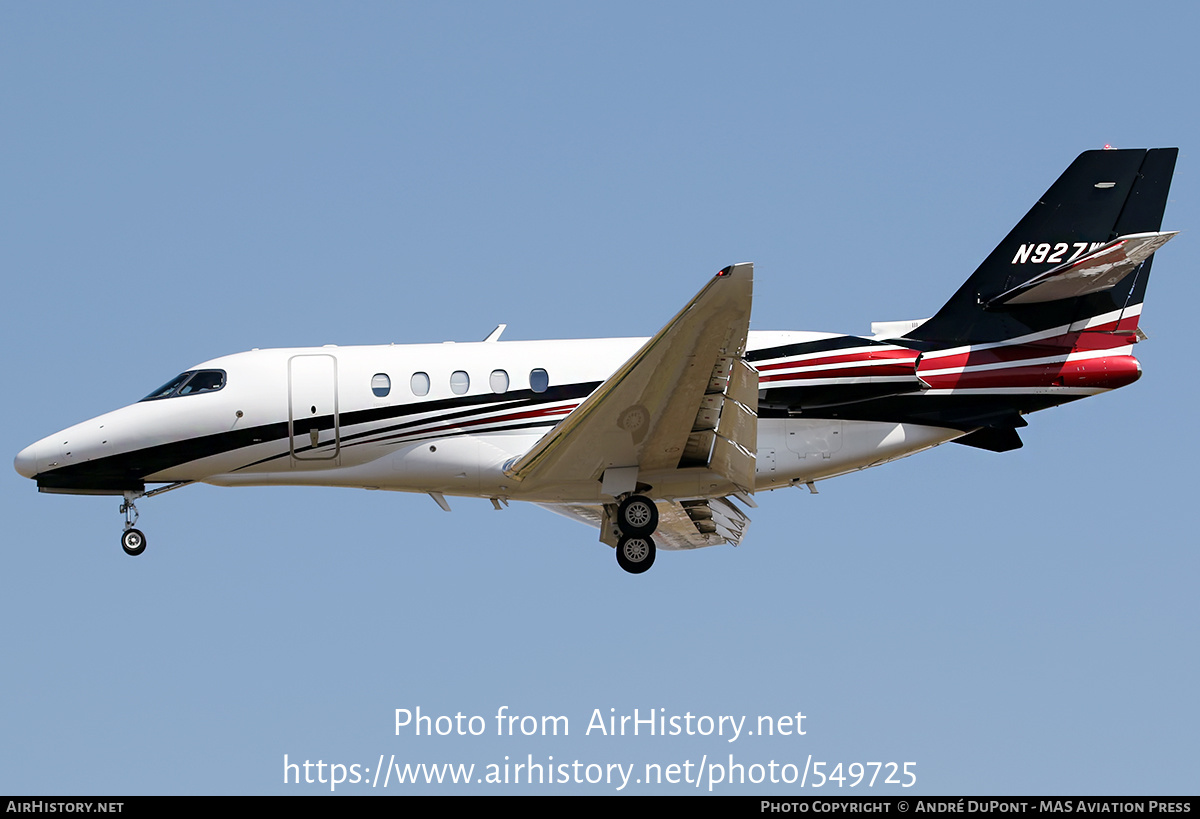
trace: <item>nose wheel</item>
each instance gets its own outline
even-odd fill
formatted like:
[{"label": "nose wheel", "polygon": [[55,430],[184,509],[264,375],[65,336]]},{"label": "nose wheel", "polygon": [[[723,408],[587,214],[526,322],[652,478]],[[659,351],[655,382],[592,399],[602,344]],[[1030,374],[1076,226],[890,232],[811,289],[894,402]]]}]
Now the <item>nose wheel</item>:
[{"label": "nose wheel", "polygon": [[121,545],[126,554],[133,556],[137,556],[143,553],[146,547],[146,538],[141,530],[134,528],[130,528],[123,533],[121,537]]}]

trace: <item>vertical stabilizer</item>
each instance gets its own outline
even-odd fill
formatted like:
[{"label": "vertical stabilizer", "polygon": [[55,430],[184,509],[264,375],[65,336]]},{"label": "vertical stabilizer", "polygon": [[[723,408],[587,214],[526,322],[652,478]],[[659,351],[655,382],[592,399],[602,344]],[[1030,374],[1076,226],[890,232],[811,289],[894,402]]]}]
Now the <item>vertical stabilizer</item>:
[{"label": "vertical stabilizer", "polygon": [[947,345],[978,344],[1020,337],[1094,317],[1116,313],[1121,316],[1122,330],[1134,329],[1143,297],[1153,256],[1129,265],[1117,283],[1106,283],[1103,290],[1079,288],[1076,295],[1059,295],[1069,288],[1041,286],[1041,300],[1027,295],[1011,296],[1028,288],[1033,280],[1055,271],[1064,278],[1075,275],[1068,267],[1084,260],[1118,238],[1160,231],[1178,148],[1086,151],[1077,158],[950,299],[932,318],[903,337],[909,340]]}]

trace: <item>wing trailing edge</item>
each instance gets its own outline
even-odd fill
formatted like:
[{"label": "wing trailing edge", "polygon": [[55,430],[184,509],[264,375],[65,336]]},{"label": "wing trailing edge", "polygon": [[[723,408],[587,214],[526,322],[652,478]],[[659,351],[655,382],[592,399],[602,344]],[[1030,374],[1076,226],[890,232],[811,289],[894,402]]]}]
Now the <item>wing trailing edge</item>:
[{"label": "wing trailing edge", "polygon": [[[751,523],[750,519],[729,497],[718,497],[683,501],[656,501],[660,521],[653,537],[659,548],[672,551],[689,550],[722,544],[739,545]],[[615,547],[618,539],[612,533],[614,528],[604,506],[579,504],[538,504],[548,510],[601,530],[600,541]]]}]

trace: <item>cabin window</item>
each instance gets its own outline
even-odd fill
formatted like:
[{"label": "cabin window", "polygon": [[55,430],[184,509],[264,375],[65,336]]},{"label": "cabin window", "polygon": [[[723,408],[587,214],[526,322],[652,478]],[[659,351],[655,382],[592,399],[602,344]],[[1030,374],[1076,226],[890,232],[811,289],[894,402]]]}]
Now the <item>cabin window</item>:
[{"label": "cabin window", "polygon": [[430,380],[428,374],[424,372],[417,372],[412,375],[410,383],[411,389],[414,395],[419,396],[424,396],[428,394],[430,387]]},{"label": "cabin window", "polygon": [[186,371],[140,400],[148,401],[201,393],[218,391],[225,386],[226,374],[223,370]]},{"label": "cabin window", "polygon": [[390,377],[384,373],[376,373],[371,380],[371,387],[373,394],[377,397],[386,397],[390,392],[391,386]]},{"label": "cabin window", "polygon": [[490,386],[493,392],[497,394],[501,394],[507,391],[509,386],[509,377],[506,371],[501,369],[493,370],[490,376]]},{"label": "cabin window", "polygon": [[531,371],[530,376],[530,386],[533,391],[537,393],[545,392],[548,388],[549,382],[548,374],[546,370],[539,368]]},{"label": "cabin window", "polygon": [[462,395],[468,393],[470,381],[468,374],[464,371],[454,371],[451,376],[450,380],[450,384],[452,392],[457,395]]}]

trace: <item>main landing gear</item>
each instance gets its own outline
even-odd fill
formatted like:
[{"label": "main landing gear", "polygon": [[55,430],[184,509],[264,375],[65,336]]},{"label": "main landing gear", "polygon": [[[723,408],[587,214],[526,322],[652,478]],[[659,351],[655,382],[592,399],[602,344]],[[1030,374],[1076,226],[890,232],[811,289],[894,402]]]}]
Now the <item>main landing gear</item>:
[{"label": "main landing gear", "polygon": [[616,550],[617,561],[621,568],[630,573],[637,574],[645,572],[653,565],[656,554],[656,547],[651,536],[658,525],[658,513],[656,505],[650,498],[640,495],[632,495],[622,500],[618,506],[616,520],[620,534]]},{"label": "main landing gear", "polygon": [[134,557],[144,553],[147,543],[144,533],[134,526],[138,518],[138,512],[135,505],[135,501],[142,493],[125,492],[124,499],[119,511],[125,515],[125,524],[121,539],[121,545],[126,554]]}]

